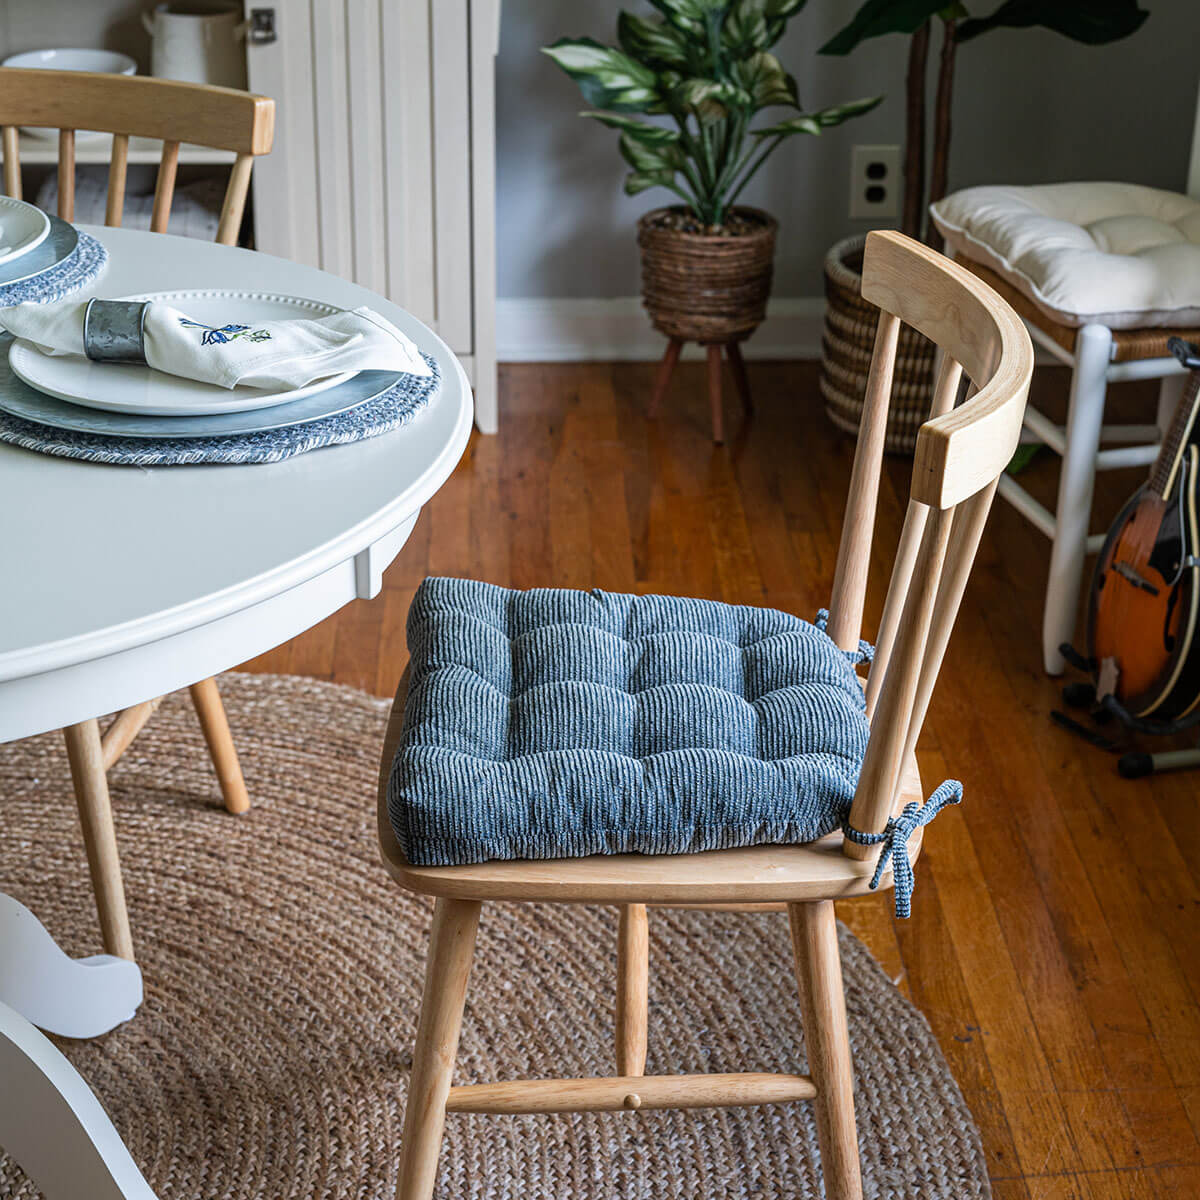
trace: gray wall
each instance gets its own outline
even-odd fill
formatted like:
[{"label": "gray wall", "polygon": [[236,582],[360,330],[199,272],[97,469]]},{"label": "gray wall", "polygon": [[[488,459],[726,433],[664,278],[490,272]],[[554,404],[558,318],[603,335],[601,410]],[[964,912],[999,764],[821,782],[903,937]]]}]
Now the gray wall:
[{"label": "gray wall", "polygon": [[[959,49],[951,188],[991,182],[1025,183],[1112,178],[1179,190],[1184,185],[1200,72],[1200,7],[1195,0],[1141,0],[1152,16],[1132,39],[1106,47],[1084,47],[1045,30],[999,30]],[[577,89],[538,48],[564,35],[586,34],[611,44],[620,5],[614,0],[505,0],[498,74],[498,200],[499,292],[502,297],[610,297],[635,295],[638,289],[633,223],[641,212],[672,199],[667,192],[624,197],[615,133],[575,115],[584,106]],[[865,44],[845,60],[817,56],[814,50],[854,12],[857,0],[812,0],[776,51],[797,79],[805,104],[816,107],[882,91],[888,98],[877,111],[817,138],[797,138],[785,144],[743,196],[746,202],[769,208],[782,220],[775,295],[798,297],[820,294],[822,254],[836,239],[868,227],[847,217],[850,145],[901,142],[906,41],[897,35]],[[993,1],[969,6],[985,13],[998,5]],[[648,11],[638,0],[626,0],[633,11]]]}]

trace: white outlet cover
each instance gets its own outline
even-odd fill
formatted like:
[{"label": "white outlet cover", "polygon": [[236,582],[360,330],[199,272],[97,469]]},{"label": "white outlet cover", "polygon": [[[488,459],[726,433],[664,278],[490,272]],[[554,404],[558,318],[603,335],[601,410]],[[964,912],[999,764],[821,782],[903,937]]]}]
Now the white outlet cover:
[{"label": "white outlet cover", "polygon": [[[864,220],[881,220],[894,219],[899,216],[903,182],[900,164],[900,147],[896,145],[857,145],[852,147],[850,179],[849,218]],[[868,189],[883,188],[883,197],[876,201],[868,200]]]}]

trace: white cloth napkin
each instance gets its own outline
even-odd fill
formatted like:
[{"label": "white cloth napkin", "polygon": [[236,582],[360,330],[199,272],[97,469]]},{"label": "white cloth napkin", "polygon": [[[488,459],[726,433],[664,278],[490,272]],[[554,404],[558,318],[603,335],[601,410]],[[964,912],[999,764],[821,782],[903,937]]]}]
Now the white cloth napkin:
[{"label": "white cloth napkin", "polygon": [[[150,367],[167,373],[228,388],[243,386],[284,390],[300,387],[335,374],[366,369],[403,372],[426,378],[432,373],[413,342],[381,315],[364,306],[322,318],[263,321],[243,326],[232,312],[229,324],[213,326],[192,320],[187,314],[161,301],[151,301],[144,322],[145,357]],[[28,340],[48,355],[84,355],[83,324],[86,301],[69,300],[52,304],[26,303],[0,308],[0,326],[17,337]]]}]

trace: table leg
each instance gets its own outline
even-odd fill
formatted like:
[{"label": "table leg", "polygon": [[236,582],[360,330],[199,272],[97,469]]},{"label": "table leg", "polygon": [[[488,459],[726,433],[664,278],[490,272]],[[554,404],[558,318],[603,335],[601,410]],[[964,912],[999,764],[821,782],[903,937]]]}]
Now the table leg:
[{"label": "table leg", "polygon": [[105,948],[109,953],[130,960],[134,957],[101,742],[97,721],[92,719],[64,729],[77,804]]}]

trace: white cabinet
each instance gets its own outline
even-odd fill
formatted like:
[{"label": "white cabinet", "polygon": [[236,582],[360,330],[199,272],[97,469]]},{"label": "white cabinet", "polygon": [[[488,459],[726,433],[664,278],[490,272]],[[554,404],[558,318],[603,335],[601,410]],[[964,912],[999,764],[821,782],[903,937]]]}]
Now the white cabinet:
[{"label": "white cabinet", "polygon": [[274,40],[248,45],[249,87],[277,99],[275,150],[254,167],[255,244],[261,250],[325,269],[387,295],[433,327],[462,360],[475,387],[477,425],[487,433],[496,429],[494,163],[494,59],[498,38],[500,0],[274,0],[247,0],[246,9],[273,8]]}]

